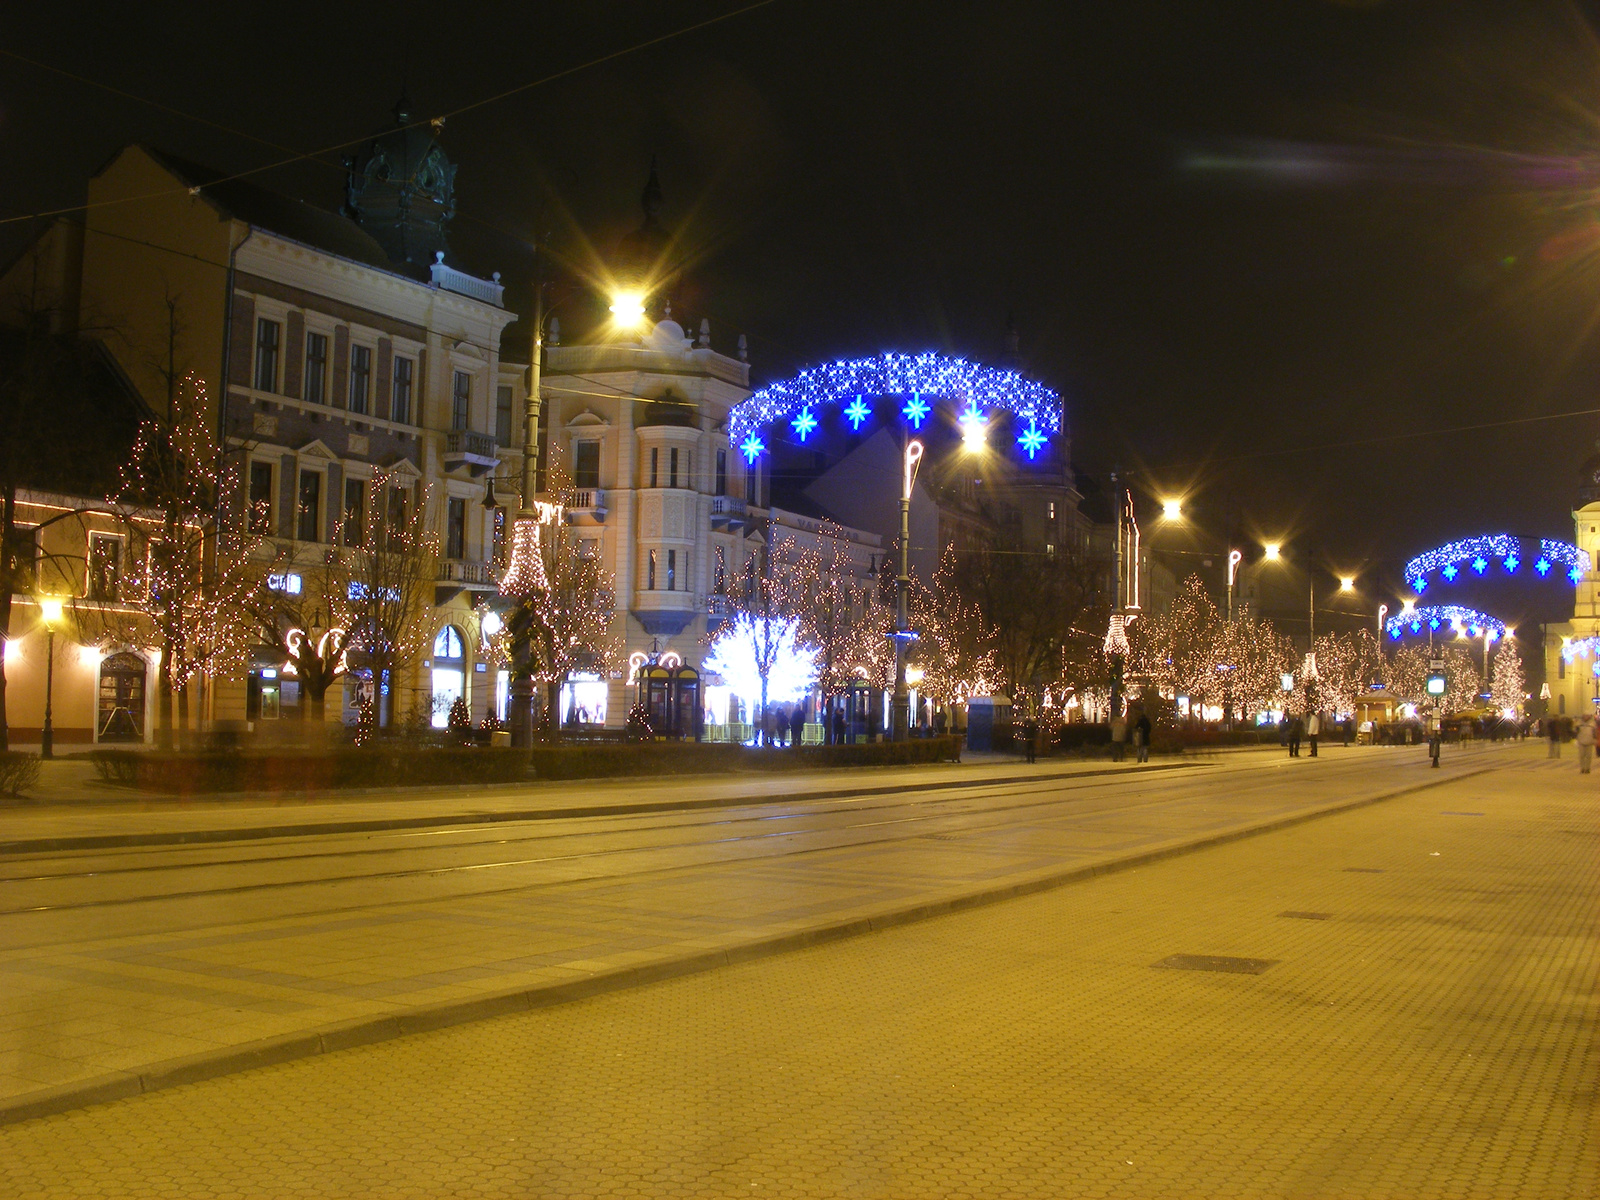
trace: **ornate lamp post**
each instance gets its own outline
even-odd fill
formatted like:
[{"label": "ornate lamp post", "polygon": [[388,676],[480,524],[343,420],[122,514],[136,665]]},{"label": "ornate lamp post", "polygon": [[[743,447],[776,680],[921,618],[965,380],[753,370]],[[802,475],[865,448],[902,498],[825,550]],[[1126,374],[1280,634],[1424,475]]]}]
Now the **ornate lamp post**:
[{"label": "ornate lamp post", "polygon": [[47,675],[45,704],[41,737],[41,759],[53,759],[53,674],[55,626],[60,622],[63,611],[63,603],[59,597],[47,596],[39,599],[41,619],[47,630]]},{"label": "ornate lamp post", "polygon": [[923,443],[914,439],[908,442],[904,453],[902,494],[900,508],[900,561],[896,584],[897,621],[895,635],[895,683],[892,705],[892,740],[905,741],[909,735],[909,696],[906,659],[908,643],[914,636],[909,626],[908,610],[909,568],[909,518],[912,489],[917,469],[924,451]]}]

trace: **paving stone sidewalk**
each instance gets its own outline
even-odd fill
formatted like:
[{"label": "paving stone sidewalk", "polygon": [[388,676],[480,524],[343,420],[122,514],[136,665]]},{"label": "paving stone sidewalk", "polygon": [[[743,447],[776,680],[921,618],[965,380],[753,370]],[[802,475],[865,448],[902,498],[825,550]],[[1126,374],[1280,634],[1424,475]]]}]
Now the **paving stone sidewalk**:
[{"label": "paving stone sidewalk", "polygon": [[[331,1054],[0,1129],[0,1193],[19,1196],[926,1197],[1326,1200],[1583,1200],[1600,1185],[1595,1083],[1600,1067],[1600,889],[1594,867],[1600,787],[1572,767],[1517,754],[1506,769],[1023,899],[585,1001]],[[1171,969],[1173,955],[1268,964],[1254,971]]]},{"label": "paving stone sidewalk", "polygon": [[1285,769],[1268,789],[1236,787],[1240,771],[1170,773],[1183,784],[1156,800],[1124,787],[1125,802],[1041,812],[1019,824],[953,819],[948,830],[891,843],[833,845],[823,836],[809,852],[674,867],[672,858],[639,875],[549,883],[488,895],[429,898],[427,893],[289,918],[228,924],[226,902],[192,929],[19,948],[0,954],[0,1121],[126,1094],[598,992],[951,910],[975,899],[1019,894],[1069,878],[1485,769],[1510,758],[1491,752],[1455,756],[1445,771],[1427,771],[1423,759],[1367,759],[1381,770],[1352,771],[1357,759]]}]

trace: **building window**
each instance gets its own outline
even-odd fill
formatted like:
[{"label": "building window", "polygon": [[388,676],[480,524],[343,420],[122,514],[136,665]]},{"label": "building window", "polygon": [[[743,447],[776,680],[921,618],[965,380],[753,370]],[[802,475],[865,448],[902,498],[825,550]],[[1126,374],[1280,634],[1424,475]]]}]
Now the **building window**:
[{"label": "building window", "polygon": [[87,566],[87,597],[92,600],[113,601],[120,598],[120,573],[122,544],[120,539],[114,536],[94,534],[90,536]]},{"label": "building window", "polygon": [[322,473],[312,470],[302,470],[300,474],[297,507],[296,534],[297,539],[304,542],[316,542],[321,540],[319,524]]},{"label": "building window", "polygon": [[650,463],[648,487],[652,489],[658,487],[659,471],[659,448],[652,447],[650,451]]},{"label": "building window", "polygon": [[574,444],[574,486],[580,489],[594,489],[599,487],[599,460],[600,443],[596,441],[580,441]]},{"label": "building window", "polygon": [[753,506],[758,504],[759,490],[759,469],[752,463],[747,467],[745,475],[746,487],[746,503]]},{"label": "building window", "polygon": [[1052,522],[1056,520],[1056,504],[1053,500],[1048,502],[1048,508],[1047,519]]},{"label": "building window", "polygon": [[405,424],[411,422],[414,359],[402,356],[395,356],[392,389],[391,419],[395,422]]},{"label": "building window", "polygon": [[1565,715],[1567,706],[1566,703],[1566,696],[1563,692],[1558,698],[1558,707],[1559,715]]},{"label": "building window", "polygon": [[327,336],[316,333],[308,333],[306,341],[304,397],[307,402],[318,404],[326,404]]},{"label": "building window", "polygon": [[368,346],[352,345],[350,349],[351,354],[349,380],[348,407],[350,412],[363,415],[369,412],[371,374],[372,370],[372,351]]},{"label": "building window", "polygon": [[513,389],[509,386],[499,386],[496,395],[496,438],[499,445],[504,447],[512,445],[512,425]]},{"label": "building window", "polygon": [[447,519],[446,558],[461,559],[465,557],[465,540],[466,502],[464,498],[453,497],[448,500]]},{"label": "building window", "polygon": [[343,542],[346,546],[359,547],[365,545],[365,511],[366,481],[357,479],[347,479],[344,486]]},{"label": "building window", "polygon": [[280,341],[280,323],[262,318],[257,321],[257,333],[255,387],[258,391],[277,392],[278,364]]},{"label": "building window", "polygon": [[456,371],[453,377],[452,409],[451,428],[454,432],[468,429],[470,411],[471,377],[468,372]]},{"label": "building window", "polygon": [[272,524],[274,471],[271,463],[257,461],[250,463],[248,529],[253,534],[270,535],[273,531]]},{"label": "building window", "polygon": [[1053,559],[1056,554],[1056,548],[1054,543],[1046,543],[1046,551],[1047,557]]},{"label": "building window", "polygon": [[389,488],[387,507],[386,528],[387,548],[391,551],[399,551],[405,548],[407,536],[407,488],[399,486]]},{"label": "building window", "polygon": [[656,587],[657,549],[650,549],[647,553],[647,577],[646,590],[654,591]]},{"label": "building window", "polygon": [[507,515],[505,507],[496,507],[493,511],[492,537],[493,559],[494,565],[498,568],[504,568],[506,561],[506,531]]},{"label": "building window", "polygon": [[725,496],[727,492],[727,449],[717,449],[716,458],[714,494],[718,496]]},{"label": "building window", "polygon": [[669,451],[669,469],[670,487],[675,488],[679,486],[679,449],[675,447]]},{"label": "building window", "polygon": [[1558,679],[1563,680],[1566,678],[1566,661],[1564,655],[1558,655],[1557,664],[1558,662]]},{"label": "building window", "polygon": [[677,554],[676,550],[668,549],[667,554],[667,570],[666,575],[667,591],[676,591],[676,562]]},{"label": "building window", "polygon": [[721,594],[725,592],[726,584],[726,571],[725,548],[718,545],[715,552],[714,581],[714,592]]}]

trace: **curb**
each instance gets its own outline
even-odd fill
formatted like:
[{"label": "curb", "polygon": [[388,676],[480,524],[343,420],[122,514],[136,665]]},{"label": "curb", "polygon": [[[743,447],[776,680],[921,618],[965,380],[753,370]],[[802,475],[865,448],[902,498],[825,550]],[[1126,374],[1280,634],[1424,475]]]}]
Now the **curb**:
[{"label": "curb", "polygon": [[[1069,780],[1114,774],[1136,775],[1127,768],[1098,768],[1084,771],[915,782],[882,786],[867,786],[740,797],[716,797],[697,800],[628,802],[611,805],[571,805],[563,807],[489,812],[477,811],[461,814],[300,823],[287,825],[122,834],[81,835],[0,841],[0,854],[13,854],[244,841],[323,834],[339,834],[460,825],[487,825],[506,822],[637,815],[674,811],[687,811],[896,794],[933,789],[961,789],[1049,780]],[[1145,764],[1140,773],[1176,770],[1205,764],[1186,761]],[[393,795],[395,790],[374,789],[374,794]]]},{"label": "curb", "polygon": [[1054,889],[1078,881],[1119,872],[1359,809],[1501,769],[1498,764],[1390,791],[1076,867],[1025,877],[979,891],[932,899],[796,931],[759,938],[735,946],[626,967],[563,983],[511,990],[380,1017],[358,1019],[155,1063],[136,1072],[114,1072],[83,1081],[28,1093],[0,1102],[0,1126],[232,1074],[496,1017],[532,1011],[629,988],[703,973],[718,968],[931,919]]}]

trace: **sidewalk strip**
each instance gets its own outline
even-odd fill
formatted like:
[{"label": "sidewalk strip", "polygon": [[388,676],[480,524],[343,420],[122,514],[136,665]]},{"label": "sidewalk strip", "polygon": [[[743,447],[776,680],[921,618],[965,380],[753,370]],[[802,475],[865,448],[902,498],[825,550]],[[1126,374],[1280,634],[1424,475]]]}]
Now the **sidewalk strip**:
[{"label": "sidewalk strip", "polygon": [[981,890],[941,897],[834,920],[804,930],[755,938],[736,946],[667,958],[551,985],[517,989],[344,1022],[155,1063],[135,1071],[121,1071],[0,1100],[0,1126],[212,1078],[513,1013],[525,1012],[651,983],[697,974],[725,966],[938,917],[1060,887],[1069,883],[1126,870],[1283,829],[1504,769],[1498,763],[1385,792],[1324,806],[1059,871],[1047,871],[1019,877]]}]

